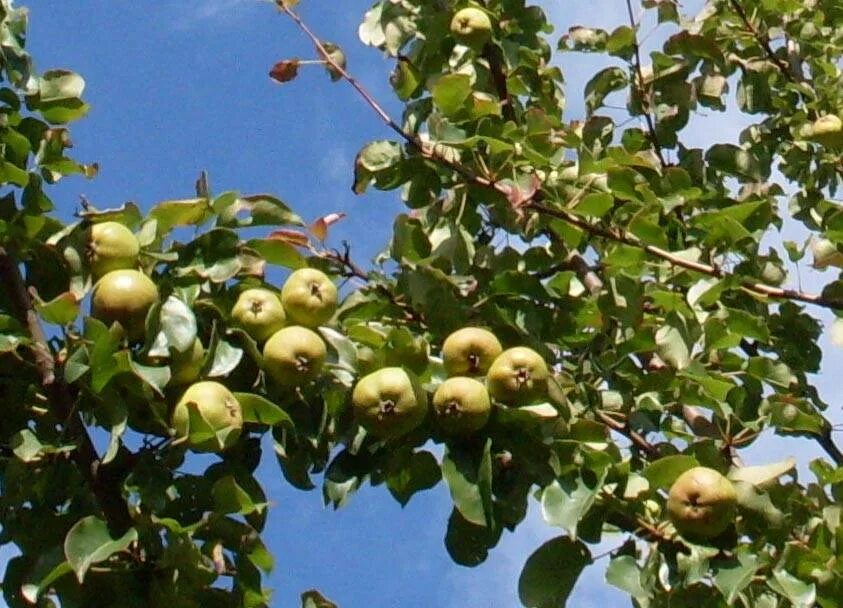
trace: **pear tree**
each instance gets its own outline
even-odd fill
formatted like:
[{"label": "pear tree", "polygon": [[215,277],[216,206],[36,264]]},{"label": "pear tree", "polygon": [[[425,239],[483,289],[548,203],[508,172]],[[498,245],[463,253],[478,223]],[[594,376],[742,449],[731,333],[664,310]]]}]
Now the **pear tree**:
[{"label": "pear tree", "polygon": [[[142,209],[132,202],[104,210],[85,203],[67,223],[50,198],[51,185],[63,179],[95,178],[98,167],[71,158],[69,125],[87,114],[83,77],[63,68],[39,73],[26,49],[27,13],[9,0],[0,0],[0,183],[0,544],[16,548],[2,575],[2,595],[8,606],[273,606],[264,576],[274,565],[262,533],[272,512],[257,469],[263,459],[276,460],[285,482],[305,492],[321,484],[325,501],[339,507],[362,485],[384,486],[403,504],[441,482],[451,491],[453,510],[440,518],[444,549],[457,565],[476,566],[537,507],[557,536],[534,549],[514,586],[525,608],[563,607],[584,568],[605,568],[605,578],[639,606],[843,607],[843,453],[839,448],[840,403],[828,403],[814,384],[824,354],[817,344],[824,330],[839,336],[843,311],[842,126],[843,107],[843,5],[838,1],[710,0],[693,16],[672,0],[625,1],[626,19],[610,30],[573,22],[555,31],[542,8],[525,0],[378,0],[350,28],[389,63],[388,81],[402,112],[394,114],[358,80],[343,51],[303,20],[295,0],[268,1],[265,10],[312,45],[313,58],[280,58],[268,71],[283,96],[302,70],[318,64],[383,125],[383,138],[366,144],[353,160],[353,192],[390,191],[404,204],[381,256],[369,263],[330,239],[336,214],[306,223],[293,202],[272,195],[213,190],[204,172],[191,192]],[[814,442],[824,455],[808,462],[785,459],[750,464],[760,436],[776,436],[785,454],[796,437]],[[744,114],[750,125],[708,147],[694,147],[687,129],[692,120],[714,124],[726,110]],[[558,57],[588,53],[608,60],[581,91],[568,89]],[[315,589],[302,592],[303,608],[337,606]],[[823,285],[804,286],[798,271],[812,264]],[[565,103],[576,96],[584,102],[585,116],[569,116]]]}]

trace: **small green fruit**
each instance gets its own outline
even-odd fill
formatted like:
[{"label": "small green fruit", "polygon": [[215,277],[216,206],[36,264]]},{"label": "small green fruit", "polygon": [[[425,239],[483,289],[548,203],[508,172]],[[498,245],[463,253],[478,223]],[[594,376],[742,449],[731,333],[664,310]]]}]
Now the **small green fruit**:
[{"label": "small green fruit", "polygon": [[310,329],[299,326],[290,326],[277,331],[266,343],[263,350],[264,362],[264,368],[268,375],[278,383],[285,386],[299,386],[314,380],[320,373],[324,365],[327,353],[325,344],[319,335]]},{"label": "small green fruit", "polygon": [[314,328],[324,324],[331,319],[337,309],[337,291],[335,286],[328,276],[316,269],[304,268],[294,271],[284,284],[281,293],[281,302],[289,318],[295,323],[302,326]]},{"label": "small green fruit", "polygon": [[839,268],[843,268],[843,252],[840,252],[835,244],[827,238],[812,238],[810,246],[813,257],[813,265],[815,269],[822,270],[830,266]]},{"label": "small green fruit", "polygon": [[804,125],[800,132],[804,139],[820,144],[826,148],[835,149],[843,147],[843,120],[836,115],[831,114],[822,116],[810,124]]},{"label": "small green fruit", "polygon": [[144,337],[145,321],[149,308],[159,300],[158,289],[153,281],[145,274],[137,270],[124,269],[110,272],[104,275],[94,286],[91,303],[91,315],[107,325],[117,322],[121,323],[130,340],[136,340]]},{"label": "small green fruit", "polygon": [[192,346],[183,352],[174,351],[170,361],[171,378],[168,385],[174,386],[186,384],[193,382],[197,380],[205,362],[205,350],[200,339],[196,338]]},{"label": "small green fruit", "polygon": [[456,12],[453,17],[450,24],[450,30],[455,39],[459,42],[475,49],[480,49],[491,39],[492,33],[492,23],[488,14],[481,9],[473,7],[467,7]]},{"label": "small green fruit", "polygon": [[98,278],[109,272],[116,270],[136,268],[140,249],[138,239],[125,225],[112,221],[93,224],[89,229],[87,237],[86,254],[90,269],[94,277]]},{"label": "small green fruit", "polygon": [[262,288],[254,288],[243,291],[231,311],[231,317],[234,324],[245,331],[258,342],[264,342],[285,325],[286,317],[284,309],[278,296],[272,291]]},{"label": "small green fruit", "polygon": [[670,488],[667,506],[669,518],[680,533],[691,538],[707,539],[716,537],[725,531],[733,522],[736,514],[737,496],[735,489],[731,482],[716,470],[705,467],[694,467],[680,475]]},{"label": "small green fruit", "polygon": [[766,261],[762,267],[761,278],[765,283],[777,286],[782,284],[787,280],[787,275],[783,268],[771,261]]},{"label": "small green fruit", "polygon": [[433,397],[433,411],[439,428],[450,434],[457,435],[467,435],[479,430],[488,422],[491,411],[491,405],[489,395],[484,384],[476,379],[465,377],[453,377],[444,381],[438,388]]},{"label": "small green fruit", "polygon": [[450,376],[473,376],[485,374],[493,362],[501,353],[503,349],[496,336],[488,330],[476,327],[467,327],[456,331],[449,335],[443,344],[442,355],[446,373]]},{"label": "small green fruit", "polygon": [[514,405],[530,403],[546,393],[549,370],[543,358],[535,351],[526,347],[515,347],[505,351],[495,359],[487,373],[487,387],[490,395],[498,401]]},{"label": "small green fruit", "polygon": [[358,423],[375,437],[383,439],[397,438],[408,433],[420,425],[425,419],[428,407],[427,396],[415,375],[401,368],[387,366],[360,379],[355,386],[352,395],[353,410]]},{"label": "small green fruit", "polygon": [[232,446],[239,438],[243,424],[241,406],[232,393],[222,384],[212,381],[203,381],[192,384],[184,393],[174,408],[171,423],[177,438],[181,439],[193,450],[199,452],[218,452]]}]

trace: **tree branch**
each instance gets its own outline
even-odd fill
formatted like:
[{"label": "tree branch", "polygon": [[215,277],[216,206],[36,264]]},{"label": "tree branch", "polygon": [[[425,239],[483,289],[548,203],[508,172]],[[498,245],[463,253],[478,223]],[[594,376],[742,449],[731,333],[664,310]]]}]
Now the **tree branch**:
[{"label": "tree branch", "polygon": [[658,455],[658,451],[656,447],[635,431],[630,429],[628,423],[621,422],[613,418],[604,412],[597,410],[596,415],[604,425],[613,430],[628,438],[635,446],[649,457],[653,457]]},{"label": "tree branch", "polygon": [[[724,279],[733,275],[716,266],[687,259],[661,248],[643,243],[635,237],[616,230],[601,227],[590,223],[580,217],[561,209],[547,206],[534,200],[526,203],[523,207],[560,219],[595,236],[639,248],[654,256],[680,267],[713,277]],[[843,309],[843,301],[792,289],[781,288],[750,280],[742,280],[740,283],[743,288],[760,296],[804,302],[835,310]]]},{"label": "tree branch", "polygon": [[[340,252],[336,250],[324,251],[314,251],[315,254],[336,264],[344,268],[344,276],[350,278],[357,278],[362,280],[369,284],[373,283],[368,274],[350,258],[350,248],[347,243],[344,243],[344,251]],[[415,322],[422,327],[426,326],[424,315],[408,304],[401,300],[384,285],[380,283],[375,283],[375,288],[383,295],[397,308],[403,312],[406,320]]]},{"label": "tree branch", "polygon": [[69,436],[78,443],[72,454],[73,459],[97,500],[112,533],[121,535],[132,526],[133,521],[120,491],[120,479],[107,467],[102,466],[94,445],[81,418],[73,406],[74,400],[64,380],[56,377],[55,361],[47,343],[46,335],[41,326],[32,300],[17,264],[5,248],[0,247],[0,279],[16,309],[17,315],[26,326],[33,341],[32,349],[43,387],[47,393],[56,416],[63,421]]},{"label": "tree branch", "polygon": [[767,56],[777,67],[786,79],[793,83],[797,82],[790,70],[787,62],[776,55],[770,44],[769,39],[766,35],[757,30],[750,20],[746,12],[737,0],[729,0],[729,4],[741,20],[749,33],[753,36],[762,48]]},{"label": "tree branch", "polygon": [[830,426],[828,426],[823,433],[815,436],[818,443],[826,452],[838,466],[843,465],[843,454],[832,439],[832,430]]},{"label": "tree branch", "polygon": [[508,121],[517,122],[517,119],[513,102],[508,90],[506,75],[503,68],[501,53],[497,46],[487,42],[483,51],[483,56],[488,63],[494,84],[500,101],[503,118]]}]

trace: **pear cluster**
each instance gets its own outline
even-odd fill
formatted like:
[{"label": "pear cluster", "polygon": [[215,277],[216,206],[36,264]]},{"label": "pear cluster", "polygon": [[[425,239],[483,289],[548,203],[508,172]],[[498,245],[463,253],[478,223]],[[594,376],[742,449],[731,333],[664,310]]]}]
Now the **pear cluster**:
[{"label": "pear cluster", "polygon": [[442,356],[445,369],[449,377],[436,390],[433,400],[434,416],[438,426],[448,433],[461,435],[473,433],[484,427],[490,418],[492,400],[506,405],[519,406],[535,401],[546,393],[549,370],[543,358],[534,350],[521,346],[504,350],[500,342],[492,332],[479,327],[467,327],[456,331],[447,337],[443,345]]},{"label": "pear cluster", "polygon": [[[478,327],[465,327],[449,335],[442,346],[442,362],[448,377],[435,389],[431,403],[419,378],[410,368],[427,367],[427,346],[424,342],[423,365],[401,363],[376,369],[360,377],[353,387],[351,399],[354,418],[371,436],[385,440],[404,436],[421,426],[431,412],[434,425],[448,436],[466,436],[481,430],[489,421],[493,403],[515,406],[533,402],[545,394],[549,372],[544,359],[532,349],[520,346],[505,350],[492,332]],[[267,377],[279,387],[299,387],[313,382],[323,371],[327,357],[327,345],[316,329],[332,320],[338,307],[337,288],[326,274],[312,267],[293,271],[278,291],[265,287],[251,287],[241,290],[230,311],[230,324],[248,334],[262,349],[262,368]],[[92,274],[99,277],[92,295],[92,315],[107,323],[119,322],[133,341],[143,337],[148,309],[160,299],[155,283],[137,268],[139,249],[137,239],[126,227],[113,221],[94,225],[89,232],[88,258]],[[169,419],[177,441],[198,452],[218,452],[236,443],[243,429],[243,411],[236,395],[220,382],[199,379],[207,356],[201,340],[197,337],[190,348],[170,354],[170,387],[184,387]]]},{"label": "pear cluster", "polygon": [[143,337],[146,317],[150,309],[159,299],[158,287],[146,274],[137,268],[140,248],[137,237],[124,225],[113,220],[92,224],[86,233],[85,257],[92,276],[96,281],[93,290],[91,302],[91,316],[108,325],[119,322],[130,340],[138,340]]},{"label": "pear cluster", "polygon": [[325,343],[315,329],[329,321],[337,309],[337,289],[328,276],[316,269],[303,268],[293,272],[284,283],[279,297],[275,292],[265,288],[254,288],[243,291],[231,311],[231,317],[235,325],[241,328],[259,343],[263,343],[264,370],[269,377],[281,386],[298,386],[314,380],[323,368],[327,353]]},{"label": "pear cluster", "polygon": [[[314,269],[307,268],[294,271],[282,286],[280,297],[275,291],[265,288],[250,288],[241,292],[230,313],[232,322],[263,346],[263,365],[265,373],[281,386],[299,386],[314,380],[323,369],[327,353],[325,343],[314,330],[333,316],[337,306],[337,290],[326,274]],[[211,381],[196,381],[204,360],[204,349],[198,338],[193,348],[171,360],[172,377],[180,383],[193,382],[183,393],[172,413],[171,425],[178,440],[197,452],[218,452],[232,446],[240,436],[243,424],[242,408],[235,395],[224,385]]]},{"label": "pear cluster", "polygon": [[443,344],[442,359],[448,378],[438,386],[433,395],[432,408],[428,407],[428,400],[419,380],[411,371],[400,367],[381,368],[361,378],[354,387],[352,401],[355,418],[371,435],[383,439],[391,439],[408,434],[423,423],[431,409],[434,425],[449,436],[466,436],[481,430],[489,421],[493,401],[508,405],[521,405],[535,401],[545,394],[549,372],[544,360],[533,349],[518,347],[505,350],[492,332],[479,327],[465,327],[449,335]]}]

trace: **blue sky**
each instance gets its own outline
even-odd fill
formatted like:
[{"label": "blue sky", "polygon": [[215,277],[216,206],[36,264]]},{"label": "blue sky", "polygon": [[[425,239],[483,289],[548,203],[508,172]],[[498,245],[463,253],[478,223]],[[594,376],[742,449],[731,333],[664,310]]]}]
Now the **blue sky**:
[{"label": "blue sky", "polygon": [[[100,162],[101,172],[96,180],[68,179],[53,190],[53,198],[66,218],[75,210],[81,194],[101,208],[132,200],[147,208],[159,200],[191,196],[198,171],[208,170],[213,191],[271,192],[281,197],[308,220],[338,210],[349,216],[332,230],[331,241],[350,240],[354,257],[364,264],[386,244],[394,215],[403,209],[395,193],[351,194],[353,156],[366,142],[391,135],[347,85],[330,82],[321,68],[302,69],[298,80],[282,87],[270,81],[266,72],[276,60],[292,57],[310,58],[314,55],[306,40],[268,4],[247,0],[157,0],[153,2],[102,0],[30,0],[31,22],[29,45],[40,70],[61,66],[80,72],[87,80],[86,100],[93,106],[89,117],[72,126],[76,159]],[[277,606],[295,606],[300,592],[314,586],[343,606],[463,607],[474,608],[517,606],[517,576],[528,554],[544,540],[560,532],[543,524],[535,510],[516,534],[507,534],[485,564],[472,570],[452,564],[442,542],[451,503],[445,485],[416,496],[403,511],[382,488],[364,488],[338,513],[323,507],[320,491],[303,493],[287,487],[269,452],[259,473],[274,504],[264,536],[276,557],[277,566],[269,580]],[[401,114],[386,82],[391,64],[376,51],[357,42],[356,28],[369,4],[368,0],[302,0],[301,15],[322,37],[343,46],[352,71],[396,117]],[[559,26],[557,35],[573,24],[614,26],[626,19],[623,0],[555,2],[549,11]],[[627,599],[602,582],[605,559],[583,576],[569,605],[589,607]],[[568,119],[582,116],[581,86],[597,60],[580,54],[560,58],[570,83]],[[772,438],[753,453],[753,464],[780,458],[784,452],[805,457],[818,455],[810,443]],[[741,116],[718,115],[715,137],[736,139]],[[701,126],[690,133],[701,143],[711,143],[712,131]],[[834,403],[835,387],[827,386],[826,398]],[[841,364],[838,350],[827,364]],[[838,406],[832,416],[842,422]]]}]

